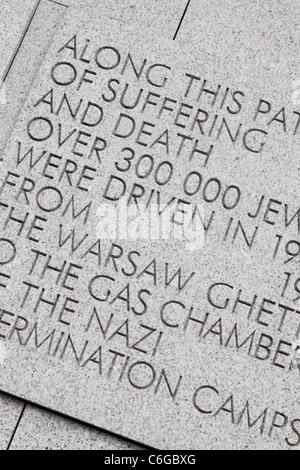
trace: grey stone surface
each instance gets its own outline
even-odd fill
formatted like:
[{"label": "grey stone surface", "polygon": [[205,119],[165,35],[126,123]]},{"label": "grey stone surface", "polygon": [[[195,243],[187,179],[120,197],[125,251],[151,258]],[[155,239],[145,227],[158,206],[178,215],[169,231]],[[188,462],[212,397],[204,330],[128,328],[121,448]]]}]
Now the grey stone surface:
[{"label": "grey stone surface", "polygon": [[[54,3],[50,0],[41,0],[31,22],[30,27],[24,37],[6,80],[0,91],[0,118],[2,125],[0,136],[0,149],[4,146],[27,96],[36,73],[39,68],[57,27],[68,9],[57,3],[61,3],[66,6],[76,8],[80,5],[80,1],[67,0],[63,2]],[[182,4],[181,0],[173,0],[169,2],[153,2],[132,0],[124,2],[120,5],[116,0],[111,0],[104,2],[97,2],[99,14],[114,18],[120,22],[129,22],[135,19],[135,25],[137,29],[150,25],[154,30],[158,31],[162,15],[164,18],[164,33],[166,37],[172,37],[180,17]],[[22,0],[18,0],[13,3],[3,0],[2,19],[4,26],[1,32],[1,51],[2,55],[1,62],[4,72],[7,68],[13,54],[21,40],[27,23],[32,11],[29,7],[38,3]],[[20,14],[25,4],[24,16]],[[85,4],[92,3],[92,0],[85,0]],[[10,49],[6,43],[10,41]]]},{"label": "grey stone surface", "polygon": [[[18,31],[16,38],[19,45],[5,82],[1,87],[0,106],[0,119],[2,123],[0,137],[0,148],[3,148],[27,96],[29,92],[33,79],[34,79],[55,32],[57,25],[59,25],[67,8],[47,0],[41,0],[39,4],[34,2],[37,8],[32,11],[32,19],[25,35],[25,28]],[[16,15],[25,2],[21,0],[11,4],[11,12],[5,22],[8,28],[9,22],[18,21],[22,15]],[[6,34],[1,34],[1,50],[5,49]],[[11,60],[11,56],[5,60],[5,70],[10,65]],[[12,32],[16,29],[12,27]]]},{"label": "grey stone surface", "polygon": [[[299,224],[296,199],[298,180],[298,129],[299,108],[293,47],[289,41],[285,50],[270,40],[264,57],[250,57],[246,35],[233,55],[230,32],[221,26],[214,31],[202,33],[196,21],[174,42],[161,40],[157,44],[157,32],[150,30],[137,37],[130,26],[112,18],[104,22],[87,11],[87,15],[69,17],[48,57],[4,154],[2,183],[10,170],[18,173],[1,194],[3,203],[17,207],[19,215],[46,217],[47,231],[34,231],[37,242],[31,239],[30,224],[18,238],[15,223],[3,228],[3,236],[17,242],[17,256],[4,266],[10,278],[3,297],[7,325],[3,324],[3,347],[6,357],[0,382],[2,388],[43,405],[138,441],[161,448],[299,449],[299,360],[296,353],[299,346],[299,326],[297,270]],[[127,199],[134,183],[143,204],[159,192],[163,204],[178,198],[205,210],[206,236],[203,248],[181,240],[109,240],[102,237],[99,258],[89,250],[103,228],[99,222],[99,207],[106,199],[110,174],[125,179]],[[151,69],[137,81],[133,72],[103,71],[88,52],[81,53],[86,37],[91,41],[89,47],[94,53],[102,46],[113,45],[120,53],[122,65],[129,50],[136,64],[167,64],[172,70],[163,83],[165,68],[157,75]],[[88,66],[93,80],[65,87],[54,85],[50,78],[52,66],[59,60],[72,62],[79,77]],[[54,114],[65,91],[74,107],[81,100],[103,106],[104,119],[94,129],[91,123],[97,114],[84,114],[72,123],[67,110]],[[45,150],[55,154],[50,163],[61,166],[68,158],[70,174],[61,179],[61,168],[37,163],[31,170],[25,158],[15,169],[19,140],[26,149],[33,145],[37,156]],[[145,177],[148,167],[135,164],[142,154],[152,155],[155,168],[162,160],[174,164],[173,176],[167,186],[160,180]],[[25,127],[39,112],[53,123],[53,136],[41,142],[30,142]],[[144,109],[141,102],[135,109],[121,108],[118,100],[127,80],[134,87],[142,88],[142,102],[151,90],[153,102]],[[107,148],[98,154],[81,142],[61,141],[80,125],[83,131],[107,140]],[[116,125],[120,112],[131,115],[136,125],[134,137],[119,138]],[[66,209],[73,195],[75,212],[92,203],[89,219],[84,223],[84,213],[75,218]],[[56,266],[71,260],[74,264],[68,276],[46,268],[45,260]],[[25,175],[35,183],[34,190],[18,199],[21,177]],[[296,26],[298,5],[291,1],[284,5],[290,20]],[[193,155],[190,137],[203,149],[214,146],[209,158],[198,152]],[[49,313],[49,304],[38,302],[40,292],[54,300],[59,295],[58,304]],[[110,103],[107,88],[107,80],[112,78],[119,97]],[[221,87],[214,103],[208,92],[199,96],[199,85],[215,89]],[[29,125],[29,130],[41,140],[48,127],[44,120],[37,129]],[[141,134],[136,134],[143,121],[155,123],[155,131]],[[17,364],[26,364],[28,378],[20,384]],[[183,285],[175,288],[176,280],[169,280],[180,266]],[[69,42],[69,48],[58,52],[77,31],[77,52],[73,58],[75,43]],[[169,97],[168,105],[177,109],[157,112],[165,96]],[[180,211],[188,205],[178,201],[175,220],[180,224]],[[49,104],[50,93],[40,102],[52,86],[54,90],[54,109]],[[183,190],[185,178],[193,170],[195,179]],[[258,218],[248,215],[254,212],[260,200],[263,208]],[[187,136],[184,148],[178,141],[178,129]],[[200,173],[203,187],[191,197]],[[73,228],[76,232],[72,250],[67,236]],[[170,128],[169,152],[162,132]],[[176,113],[180,102],[186,105],[179,121]],[[255,302],[252,311],[236,299]],[[116,258],[108,257],[114,241],[123,248],[114,247]],[[32,245],[43,253],[34,261]],[[27,296],[24,281],[34,284]],[[60,134],[61,145],[57,145],[59,124],[65,132]],[[137,154],[125,153],[123,147],[132,147]],[[195,75],[190,88],[186,72]],[[40,342],[54,331],[45,346]],[[59,188],[61,195],[54,189],[42,189],[50,185]],[[62,81],[68,76],[65,72],[56,78]],[[149,165],[153,160],[148,156],[143,159]],[[166,302],[172,302],[167,310],[162,310]],[[141,342],[145,330],[151,334]],[[74,343],[65,342],[69,333]],[[10,370],[10,382],[4,375]]]},{"label": "grey stone surface", "polygon": [[178,37],[184,38],[187,34],[193,37],[201,37],[202,41],[199,45],[202,50],[212,51],[216,53],[225,54],[229,57],[245,55],[249,63],[267,60],[278,62],[278,56],[284,55],[288,51],[289,56],[297,53],[300,32],[299,15],[299,3],[295,0],[289,0],[283,1],[271,0],[264,2],[257,0],[250,2],[246,0],[226,1],[220,3],[216,0],[209,1],[205,0],[192,0]]},{"label": "grey stone surface", "polygon": [[19,417],[23,407],[23,405],[21,401],[8,398],[1,394],[0,395],[0,450],[6,450],[8,446]]},{"label": "grey stone surface", "polygon": [[[3,148],[28,93],[33,80],[39,68],[50,41],[55,32],[55,28],[62,18],[65,8],[46,0],[41,2],[32,20],[25,36],[23,36],[36,2],[31,0],[15,0],[11,2],[1,0],[0,6],[1,16],[0,46],[1,60],[0,73],[1,77],[9,66],[13,56],[18,49],[13,63],[6,78],[5,85],[1,87],[0,108],[0,120],[1,124],[0,143],[0,148]],[[20,401],[11,399],[1,395],[0,402],[0,440],[1,450],[6,448],[18,419],[23,406]]]},{"label": "grey stone surface", "polygon": [[133,444],[104,433],[71,421],[31,406],[27,406],[22,419],[14,437],[10,450],[129,450],[140,450],[141,448]]},{"label": "grey stone surface", "polygon": [[[1,94],[0,110],[1,114],[1,123],[0,146],[2,147],[7,139],[28,92],[32,81],[41,62],[51,39],[66,10],[61,6],[47,0],[41,1],[33,17],[25,36],[22,41],[25,29],[36,2],[19,0],[12,3],[2,0],[1,5],[1,72],[5,72],[10,63],[12,57],[18,46],[18,52],[11,67]],[[62,440],[65,436],[64,447],[73,446],[83,446],[83,448],[117,448],[118,441],[103,434],[87,430],[85,428],[57,417],[52,417],[48,414],[28,406],[21,422],[22,433],[17,433],[17,444],[14,440],[14,448],[45,446],[49,445],[62,447]],[[0,420],[1,448],[5,449],[23,406],[21,402],[1,395],[1,415]],[[130,2],[123,2],[122,8],[112,8],[107,1],[105,14],[111,14],[123,21],[131,19],[125,16],[127,6],[130,12],[138,7],[137,2]],[[168,14],[164,16],[168,19],[166,26],[172,35],[172,28],[176,27],[180,13],[180,1],[175,1],[168,4]],[[45,417],[44,432],[36,434],[37,427],[30,426],[26,432],[28,420],[33,415],[39,422],[39,428],[43,427],[42,423]],[[75,438],[83,434],[88,437],[90,431],[91,440],[87,439],[76,444],[76,440],[70,441],[70,433]],[[162,9],[166,10],[164,1],[159,5],[154,6],[160,14]],[[150,21],[150,16],[145,5],[140,5],[146,13],[146,20]],[[59,427],[60,433],[50,434],[53,426]],[[72,1],[64,0],[65,5],[72,6]],[[131,447],[124,441],[123,448],[127,449]],[[36,440],[42,436],[45,443]],[[55,444],[55,435],[60,441]],[[66,423],[65,430],[62,423]],[[51,421],[52,427],[48,428]]]},{"label": "grey stone surface", "polygon": [[[1,131],[0,136],[0,147],[2,148],[13,126],[14,120],[22,106],[34,76],[42,60],[43,46],[48,44],[50,37],[55,31],[50,29],[56,24],[51,22],[54,12],[59,9],[51,3],[48,10],[46,3],[42,3],[38,12],[28,31],[25,41],[21,46],[21,40],[29,20],[35,4],[35,0],[16,0],[12,1],[1,0],[0,5],[0,77],[2,78],[7,70],[13,56],[20,44],[20,47],[13,66],[8,74],[5,86],[1,89],[0,108]],[[0,449],[6,449],[21,412],[23,405],[20,401],[11,399],[1,394],[0,399]],[[27,52],[30,47],[30,60]],[[54,21],[59,20],[57,15]]]},{"label": "grey stone surface", "polygon": [[36,0],[16,0],[18,1],[0,0],[0,26],[1,30],[0,65],[0,81],[4,74],[12,56],[17,48],[19,41],[29,19]]}]

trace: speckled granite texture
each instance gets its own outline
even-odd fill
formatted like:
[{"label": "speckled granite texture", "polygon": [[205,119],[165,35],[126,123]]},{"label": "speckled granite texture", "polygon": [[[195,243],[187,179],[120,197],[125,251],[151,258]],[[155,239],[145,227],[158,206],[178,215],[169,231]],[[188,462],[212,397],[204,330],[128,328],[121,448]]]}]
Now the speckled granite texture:
[{"label": "speckled granite texture", "polygon": [[[15,55],[15,59],[6,77],[5,86],[1,81],[0,102],[0,120],[1,124],[0,141],[0,149],[4,146],[5,142],[8,137],[18,113],[21,109],[34,77],[42,60],[47,47],[55,31],[55,26],[62,16],[61,7],[47,1],[43,2],[36,13],[23,41],[22,39],[29,23],[36,2],[32,0],[16,0],[12,1],[0,0],[0,21],[1,25],[0,38],[1,42],[0,53],[0,76],[3,77]],[[1,395],[0,400],[0,448],[4,450],[8,445],[22,409],[23,405],[20,401],[11,399]]]},{"label": "speckled granite texture", "polygon": [[1,39],[0,62],[0,80],[2,79],[9,64],[11,57],[18,45],[23,32],[30,18],[32,10],[36,0],[16,0],[18,1],[0,0],[0,17]]},{"label": "speckled granite texture", "polygon": [[[1,127],[0,140],[0,146],[3,147],[26,97],[34,77],[58,25],[66,12],[66,8],[48,0],[42,0],[34,13],[37,2],[30,0],[15,0],[11,2],[1,0],[0,11],[1,29],[0,33],[1,43],[1,72],[3,76],[10,65],[5,84],[1,91],[0,110]],[[12,444],[10,441],[23,407],[23,402],[0,395],[0,448],[5,450],[10,442],[10,449],[74,448],[107,449],[132,449],[136,447],[124,441],[118,440],[103,433],[91,430],[81,425],[52,415],[29,406],[25,410],[19,426],[22,431],[18,430]],[[168,16],[170,29],[176,27],[181,11],[181,1],[168,2]],[[127,4],[129,9],[136,8],[136,2],[123,2],[123,9],[114,11],[114,15],[122,20]],[[64,0],[63,4],[69,6],[80,3],[69,0]],[[106,14],[112,13],[109,2],[106,2]],[[156,9],[161,16],[159,9],[165,8],[163,1]],[[146,5],[141,5],[144,14]],[[38,427],[42,432],[37,432]]]},{"label": "speckled granite texture", "polygon": [[21,412],[23,407],[23,403],[21,401],[8,398],[1,394],[0,397],[0,450],[6,450],[8,446],[19,418]]},{"label": "speckled granite texture", "polygon": [[[297,48],[299,44],[298,4],[291,0],[279,10],[271,3],[259,10],[243,0],[236,6],[193,1],[175,41],[162,30],[158,40],[157,21],[148,19],[149,11],[140,17],[143,34],[136,35],[136,26],[112,13],[104,19],[91,3],[82,14],[70,12],[54,42],[4,152],[0,184],[4,217],[2,225],[4,278],[1,325],[3,359],[0,386],[3,390],[142,443],[164,449],[298,449],[300,444],[299,375],[300,325],[298,264],[299,258],[300,209],[297,203],[300,112]],[[147,236],[145,227],[124,234],[124,215],[130,206],[129,223],[136,224],[137,208],[146,216],[150,207],[165,219],[163,229],[177,227],[177,233]],[[113,222],[122,220],[121,233],[115,236]],[[20,384],[20,363],[27,373]]]},{"label": "speckled granite texture", "polygon": [[133,444],[104,433],[76,423],[70,420],[59,417],[52,413],[42,411],[35,407],[28,406],[25,411],[12,443],[10,450],[93,450],[138,450],[142,448]]}]

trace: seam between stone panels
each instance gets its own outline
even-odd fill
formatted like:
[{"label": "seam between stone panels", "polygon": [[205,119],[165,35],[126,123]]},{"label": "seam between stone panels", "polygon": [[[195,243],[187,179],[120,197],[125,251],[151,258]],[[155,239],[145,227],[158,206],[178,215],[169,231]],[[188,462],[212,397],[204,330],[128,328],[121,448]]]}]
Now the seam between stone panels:
[{"label": "seam between stone panels", "polygon": [[26,25],[22,35],[18,43],[10,61],[3,76],[2,81],[4,82],[6,79],[12,66],[15,59],[19,51],[27,33],[34,17],[36,13],[41,2],[41,0],[37,0],[29,19]]},{"label": "seam between stone panels", "polygon": [[24,403],[23,407],[20,414],[17,422],[11,437],[8,445],[6,449],[6,450],[10,450],[11,445],[15,436],[17,430],[22,418],[26,408],[27,404],[28,403]]},{"label": "seam between stone panels", "polygon": [[[1,89],[1,85],[7,78],[14,62],[21,47],[29,30],[34,19],[37,11],[40,5],[44,5],[48,3],[49,5],[48,1],[50,1],[50,3],[54,3],[59,5],[69,7],[66,5],[64,5],[58,2],[50,0],[44,0],[44,2],[41,0],[37,0],[36,4],[32,11],[31,17],[29,19],[22,36],[7,68],[1,83],[1,76],[0,79],[0,87]],[[6,146],[7,140],[8,139],[6,139],[3,146],[3,149],[0,149],[0,162],[4,161],[1,155]],[[15,118],[13,126],[10,128],[13,129],[15,125],[16,120]],[[19,109],[22,109],[22,105],[24,104],[23,102]],[[39,66],[37,68],[39,71]]]},{"label": "seam between stone panels", "polygon": [[55,0],[47,0],[50,1],[52,3],[60,5],[67,8],[70,7],[68,5],[61,3]]},{"label": "seam between stone panels", "polygon": [[[145,448],[146,449],[156,449],[153,447],[145,444],[125,437],[126,436],[119,435],[107,430],[98,427],[92,424],[85,422],[43,406],[33,402],[26,401],[23,406],[21,411],[17,422],[7,447],[6,450],[10,450],[11,445],[13,441],[17,430],[19,426],[23,416],[28,403],[38,408],[46,411],[51,412],[55,415],[60,416],[76,423],[89,427],[98,431],[103,432],[116,438],[124,440],[125,442],[134,444]],[[14,52],[10,61],[5,71],[2,80],[4,83],[8,75],[25,38],[28,31],[38,9],[41,3],[41,0],[37,0],[32,12]],[[184,11],[181,18],[174,36],[172,40],[175,40],[179,31],[190,4],[191,0],[188,0]],[[59,2],[55,0],[48,0],[49,2],[68,8],[69,6]],[[12,397],[16,397],[15,396],[4,391],[0,391],[5,395]]]},{"label": "seam between stone panels", "polygon": [[[42,410],[68,420],[75,423],[106,434],[119,440],[122,440],[128,443],[136,445],[140,447],[144,450],[160,450],[145,443],[125,436],[114,432],[83,420],[74,417],[65,413],[61,412],[49,407],[45,406],[33,401],[28,400],[1,389],[0,388],[0,393],[10,398],[21,400],[24,402],[24,407],[22,411],[20,416],[19,421],[20,422],[26,406],[29,405],[33,406],[38,409]],[[10,446],[13,439],[11,439]]]},{"label": "seam between stone panels", "polygon": [[173,39],[174,41],[176,38],[183,21],[186,14],[191,1],[192,0],[188,0],[187,4],[186,5],[185,9],[183,13],[178,26],[174,36]]},{"label": "seam between stone panels", "polygon": [[[41,0],[37,0],[29,19],[26,25],[22,35],[18,43],[10,61],[5,71],[2,80],[4,83],[6,79],[14,62],[17,55],[25,38],[28,31],[37,11],[41,3]],[[52,3],[68,8],[68,5],[66,5],[57,1],[53,0],[47,0]]]}]

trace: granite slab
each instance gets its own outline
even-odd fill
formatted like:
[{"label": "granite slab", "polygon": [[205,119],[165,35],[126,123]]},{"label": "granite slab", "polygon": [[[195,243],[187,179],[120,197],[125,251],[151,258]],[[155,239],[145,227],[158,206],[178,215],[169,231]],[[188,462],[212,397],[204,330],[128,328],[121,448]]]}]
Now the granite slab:
[{"label": "granite slab", "polygon": [[[249,57],[245,42],[232,54],[232,44],[220,38],[220,48],[216,47],[216,33],[201,35],[195,22],[174,40],[157,39],[157,32],[144,30],[138,38],[129,24],[88,12],[68,16],[49,53],[5,151],[1,171],[1,189],[3,261],[2,336],[6,358],[2,366],[0,386],[3,390],[131,439],[159,448],[196,449],[295,449],[299,448],[299,281],[298,277],[300,216],[297,200],[300,106],[294,85],[296,57],[289,42],[286,50],[270,42],[267,56]],[[290,1],[290,21],[297,18],[298,6]],[[20,383],[20,369],[27,371]]]},{"label": "granite slab", "polygon": [[[45,0],[39,2],[19,0],[12,3],[2,0],[0,5],[2,29],[0,33],[2,55],[1,60],[2,70],[5,74],[5,84],[1,90],[1,101],[0,105],[1,123],[0,146],[3,147],[29,91],[33,79],[54,33],[66,11],[66,6],[72,6],[72,0],[66,0],[62,3]],[[43,445],[36,440],[42,436],[46,439],[49,430],[48,444],[60,446],[62,441],[62,437],[66,436],[64,447],[75,445],[76,440],[70,441],[70,433],[78,434],[82,431],[87,438],[87,432],[84,427],[64,420],[28,406],[24,415],[21,420],[22,433],[18,431],[16,444],[14,439],[14,448],[35,447]],[[0,419],[1,439],[1,449],[6,449],[23,407],[22,402],[1,395],[1,415]],[[114,17],[118,17],[123,21],[131,21],[130,17],[124,17],[126,10],[132,13],[132,9],[141,7],[144,14],[146,10],[146,20],[149,21],[151,17],[151,11],[144,2],[123,2],[122,8],[115,9],[116,2],[106,2],[106,14],[111,14],[110,10],[112,5]],[[169,2],[167,10],[164,1],[154,7],[161,14],[163,9],[166,22],[165,28],[175,29],[180,13],[181,1]],[[98,446],[106,446],[112,449],[116,448],[115,440],[109,436],[98,432],[99,439],[94,438],[91,430],[91,440],[80,441],[83,448]],[[60,433],[55,433],[51,436],[48,424],[49,421],[60,425]],[[28,431],[24,432],[24,426],[27,430],[27,417],[32,415],[36,418],[32,421],[39,421],[39,426],[28,425]],[[36,433],[37,427],[45,429],[43,434]],[[52,442],[55,436],[59,436],[57,443]],[[124,447],[129,450],[130,446],[124,441]],[[64,421],[66,423],[65,430],[63,425]],[[43,422],[45,417],[47,418],[44,425]],[[76,7],[79,2],[74,2]]]}]

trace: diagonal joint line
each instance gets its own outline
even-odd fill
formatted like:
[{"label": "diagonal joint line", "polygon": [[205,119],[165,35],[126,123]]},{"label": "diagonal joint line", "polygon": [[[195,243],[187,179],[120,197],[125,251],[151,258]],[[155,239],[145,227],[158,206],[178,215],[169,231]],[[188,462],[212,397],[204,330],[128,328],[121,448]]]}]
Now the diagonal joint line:
[{"label": "diagonal joint line", "polygon": [[47,0],[50,1],[52,3],[57,4],[64,7],[68,8],[69,6],[65,4],[58,2],[60,1],[52,0]]},{"label": "diagonal joint line", "polygon": [[41,2],[41,0],[37,0],[26,26],[22,36],[18,44],[11,60],[6,70],[2,79],[4,83],[6,79],[18,53],[22,44],[31,24],[36,13]]},{"label": "diagonal joint line", "polygon": [[8,445],[6,449],[6,450],[10,450],[11,445],[15,436],[17,429],[20,423],[26,408],[27,404],[25,403],[20,414],[19,418],[17,422],[14,430]]},{"label": "diagonal joint line", "polygon": [[176,39],[177,35],[182,24],[184,18],[186,14],[191,1],[192,0],[188,0],[188,2],[187,3],[184,11],[179,24],[176,31],[174,36],[173,39],[174,40]]}]

